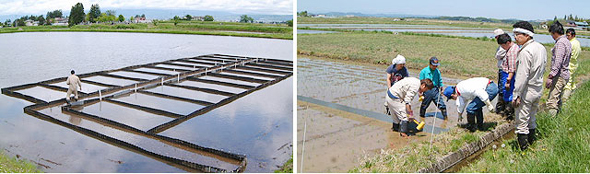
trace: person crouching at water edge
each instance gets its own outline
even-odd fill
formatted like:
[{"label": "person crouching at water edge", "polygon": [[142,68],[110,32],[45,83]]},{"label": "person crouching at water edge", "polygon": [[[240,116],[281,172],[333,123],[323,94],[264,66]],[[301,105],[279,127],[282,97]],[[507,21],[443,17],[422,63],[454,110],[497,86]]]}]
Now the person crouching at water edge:
[{"label": "person crouching at water edge", "polygon": [[[460,123],[463,117],[462,116],[463,111],[467,108],[467,114],[468,128],[472,133],[477,129],[483,132],[484,128],[483,125],[484,121],[482,108],[486,105],[491,113],[494,109],[494,107],[490,101],[494,99],[498,92],[498,88],[496,84],[491,80],[487,78],[481,77],[471,78],[460,82],[455,86],[449,86],[444,90],[444,94],[447,98],[447,100],[452,99],[456,100],[457,109],[458,113],[458,119]],[[476,124],[476,117],[477,119],[477,127]],[[469,104],[465,104],[469,102]]]},{"label": "person crouching at water edge", "polygon": [[67,78],[66,83],[69,87],[67,91],[66,101],[69,102],[70,100],[71,95],[73,92],[75,100],[78,100],[78,86],[80,90],[82,90],[81,83],[81,82],[78,76],[75,75],[75,71],[73,70],[71,70],[71,75]]},{"label": "person crouching at water edge", "polygon": [[411,107],[411,102],[418,93],[422,93],[431,89],[435,87],[430,79],[426,79],[420,80],[414,77],[407,77],[397,82],[386,91],[388,96],[386,99],[387,104],[392,116],[393,122],[393,130],[399,130],[400,136],[404,137],[408,137],[408,122],[414,119],[413,114]]}]

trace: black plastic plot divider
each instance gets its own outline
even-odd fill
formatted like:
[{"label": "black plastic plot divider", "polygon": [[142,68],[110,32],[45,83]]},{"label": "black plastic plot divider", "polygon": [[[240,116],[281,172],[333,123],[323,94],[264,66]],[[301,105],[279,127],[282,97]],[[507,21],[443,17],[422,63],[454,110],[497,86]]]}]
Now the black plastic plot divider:
[{"label": "black plastic plot divider", "polygon": [[243,59],[247,59],[247,57],[241,56],[230,55],[222,54],[213,54],[210,56],[221,57],[225,57],[234,58]]},{"label": "black plastic plot divider", "polygon": [[291,71],[293,71],[293,66],[287,65],[283,65],[274,63],[270,63],[266,61],[260,61],[256,62],[252,62],[259,65],[273,66],[278,68],[285,69]]},{"label": "black plastic plot divider", "polygon": [[151,113],[155,114],[169,117],[174,118],[178,118],[184,116],[184,115],[171,112],[152,108],[139,105],[133,104],[126,102],[116,100],[108,99],[104,99],[102,100],[106,101],[123,106],[141,110]]},{"label": "black plastic plot divider", "polygon": [[252,72],[242,71],[231,69],[226,69],[222,71],[224,72],[228,72],[236,74],[241,74],[246,75],[257,76],[271,78],[279,78],[283,76],[269,74],[259,73]]},{"label": "black plastic plot divider", "polygon": [[121,86],[110,84],[103,83],[99,82],[92,81],[83,79],[81,79],[81,82],[91,84],[100,86],[115,87],[121,87]]},{"label": "black plastic plot divider", "polygon": [[230,96],[237,95],[234,93],[223,91],[212,89],[207,88],[203,88],[191,86],[182,85],[166,83],[165,85],[182,88],[199,91],[208,93],[213,94],[221,95],[226,96]]},{"label": "black plastic plot divider", "polygon": [[159,93],[158,93],[142,90],[137,92],[142,93],[148,95],[149,95],[166,98],[188,102],[197,104],[199,105],[206,106],[214,104],[215,103],[200,100],[192,99],[181,97],[170,95]]},{"label": "black plastic plot divider", "polygon": [[[52,85],[51,84],[39,83],[39,86],[45,87],[50,89],[53,90],[64,92],[68,93],[67,92],[68,90],[69,89],[64,87]],[[79,93],[79,97],[84,97],[88,95],[88,93],[84,92],[78,90],[77,92]]]},{"label": "black plastic plot divider", "polygon": [[177,66],[191,68],[209,68],[205,66],[195,65],[189,65],[185,64],[173,63],[179,60],[174,60],[176,61],[167,62],[163,62],[160,64],[168,65]]},{"label": "black plastic plot divider", "polygon": [[291,73],[293,72],[277,70],[262,68],[246,66],[238,66],[240,67],[236,67],[236,69],[240,69],[256,71],[265,72],[269,73],[282,74],[286,75]]},{"label": "black plastic plot divider", "polygon": [[212,65],[218,65],[223,63],[216,63],[201,61],[194,60],[188,59],[185,59],[181,60],[177,60],[177,61],[196,64]]},{"label": "black plastic plot divider", "polygon": [[[187,77],[186,80],[198,82],[213,84],[221,85],[226,86],[240,88],[244,89],[248,89],[255,88],[255,86],[245,85],[241,84],[237,84],[226,82],[219,81],[206,79],[202,79],[193,77]],[[224,71],[226,71],[225,69]]]},{"label": "black plastic plot divider", "polygon": [[293,67],[284,67],[271,65],[265,64],[256,63],[250,62],[251,63],[247,63],[247,65],[256,67],[271,68],[269,69],[282,70],[293,71]]},{"label": "black plastic plot divider", "polygon": [[[148,68],[158,69],[163,70],[172,71],[177,72],[175,71],[183,72],[192,71],[188,69],[176,68],[161,67],[149,65],[150,66],[145,66]],[[197,69],[199,68],[194,68]]]},{"label": "black plastic plot divider", "polygon": [[215,104],[202,108],[187,115],[173,120],[163,124],[157,126],[149,130],[148,131],[148,132],[153,133],[159,133],[184,122],[192,118],[206,113],[216,108],[220,107],[229,103],[248,94],[279,82],[293,75],[291,74],[285,76],[275,80],[269,81],[254,88],[245,91],[240,93],[224,99],[220,101]]},{"label": "black plastic plot divider", "polygon": [[161,73],[151,72],[139,70],[133,69],[124,69],[121,71],[125,71],[132,72],[141,73],[153,75],[160,76],[172,76],[175,74],[167,74]]},{"label": "black plastic plot divider", "polygon": [[165,143],[174,146],[184,148],[188,148],[195,151],[199,151],[204,152],[237,161],[242,162],[247,159],[245,155],[244,155],[227,152],[213,148],[197,145],[192,143],[177,139],[161,135],[146,132],[131,126],[98,116],[78,111],[68,106],[63,106],[61,111],[72,113],[77,115],[94,121],[101,124],[105,124],[113,128],[132,133],[149,138],[161,140]]},{"label": "black plastic plot divider", "polygon": [[190,59],[197,60],[201,60],[212,61],[224,63],[228,62],[226,63],[235,62],[233,61],[222,59],[210,57],[194,57]]},{"label": "black plastic plot divider", "polygon": [[202,172],[239,172],[245,168],[241,166],[236,169],[232,170],[228,170],[210,166],[203,165],[163,155],[158,154],[144,149],[140,147],[118,139],[99,133],[95,131],[78,126],[62,121],[40,112],[27,107],[23,108],[27,114],[34,116],[40,119],[48,121],[65,127],[85,135],[119,147],[139,153],[160,161],[167,163],[173,163],[174,165],[178,165]]},{"label": "black plastic plot divider", "polygon": [[[294,73],[275,69],[243,66],[252,62],[265,62],[273,59],[246,57],[217,54],[218,55],[206,55],[189,58],[183,58],[159,62],[128,66],[123,68],[87,73],[78,75],[83,83],[106,87],[108,88],[87,94],[81,91],[80,100],[85,105],[104,100],[121,106],[133,108],[156,114],[176,118],[172,121],[157,126],[146,132],[112,121],[104,121],[107,119],[98,117],[94,119],[88,118],[94,121],[98,120],[116,129],[124,129],[131,132],[142,132],[163,141],[184,147],[188,146],[206,152],[210,151],[214,154],[223,154],[219,157],[230,156],[227,158],[241,160],[241,166],[233,170],[219,169],[157,154],[117,139],[80,127],[56,119],[37,110],[48,106],[55,107],[66,103],[65,97],[52,101],[46,101],[16,92],[20,90],[39,86],[48,88],[52,90],[67,91],[67,88],[54,85],[54,83],[66,81],[67,77],[60,77],[40,82],[10,87],[1,89],[3,94],[37,103],[24,108],[25,113],[63,126],[108,143],[137,152],[180,168],[196,169],[207,172],[243,172],[247,163],[246,156],[199,146],[185,141],[155,134],[154,132],[162,131],[198,115],[203,114],[233,101],[249,93],[282,80],[292,75]],[[116,100],[118,96],[128,95],[134,91],[144,94],[196,103],[205,106],[187,115],[183,115],[167,111],[142,106]],[[160,85],[165,85],[199,91],[228,97],[216,103],[151,92],[145,90]],[[276,75],[276,80],[263,80],[254,78],[222,74],[217,73],[237,67],[245,67],[252,71],[267,72],[286,75],[284,76]],[[243,93],[235,93],[200,87],[177,85],[178,81],[196,79],[201,82],[230,86],[246,89]],[[137,83],[122,86],[110,84],[81,79],[98,75],[109,77],[137,81]],[[168,74],[135,70],[139,68],[150,68],[170,71],[169,67],[153,68],[159,64],[165,64],[183,67],[200,68],[196,70],[188,70],[178,69],[177,74]],[[228,82],[194,78],[204,75],[210,75],[218,77],[258,83],[262,85],[255,86],[236,84]],[[160,77],[153,80],[109,74],[117,71],[124,71],[155,75]],[[205,63],[216,65],[210,67],[196,66]],[[66,105],[63,111],[71,114],[82,115],[66,111],[71,105]],[[190,62],[185,64],[177,64],[173,61],[179,61]],[[249,75],[260,74],[251,71]],[[281,59],[276,61],[283,62]]]},{"label": "black plastic plot divider", "polygon": [[211,74],[206,74],[210,76],[223,78],[236,80],[248,82],[257,83],[265,83],[270,81],[272,80],[259,79],[247,77],[238,76],[234,75],[225,74],[213,73],[209,73]]},{"label": "black plastic plot divider", "polygon": [[134,77],[129,77],[117,75],[104,73],[100,75],[114,78],[116,78],[130,80],[141,82],[142,81],[149,81],[149,79],[138,78]]},{"label": "black plastic plot divider", "polygon": [[[286,62],[271,60],[268,59],[262,62],[265,62],[263,63],[278,65],[292,67],[294,66],[292,62]],[[258,61],[261,62],[263,61]]]},{"label": "black plastic plot divider", "polygon": [[227,61],[232,61],[236,62],[241,61],[246,59],[248,58],[240,57],[230,57],[226,56],[210,55],[207,55],[203,56],[200,57],[206,57],[219,59],[223,59]]},{"label": "black plastic plot divider", "polygon": [[23,99],[37,104],[43,103],[47,103],[49,101],[47,101],[40,99],[24,94],[18,93],[20,92],[13,91],[6,89],[2,89],[2,94],[14,97]]}]

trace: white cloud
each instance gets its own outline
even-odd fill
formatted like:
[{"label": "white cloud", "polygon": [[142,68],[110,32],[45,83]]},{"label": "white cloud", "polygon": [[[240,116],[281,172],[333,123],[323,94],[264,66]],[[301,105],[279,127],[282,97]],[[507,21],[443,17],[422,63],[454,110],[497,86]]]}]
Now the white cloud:
[{"label": "white cloud", "polygon": [[287,15],[292,14],[293,0],[19,0],[15,1],[11,0],[0,0],[0,15],[31,14],[44,14],[49,11],[60,9],[63,11],[69,11],[73,5],[79,2],[83,3],[85,10],[88,10],[92,4],[99,4],[102,9],[170,9],[193,10],[222,11],[230,12]]}]

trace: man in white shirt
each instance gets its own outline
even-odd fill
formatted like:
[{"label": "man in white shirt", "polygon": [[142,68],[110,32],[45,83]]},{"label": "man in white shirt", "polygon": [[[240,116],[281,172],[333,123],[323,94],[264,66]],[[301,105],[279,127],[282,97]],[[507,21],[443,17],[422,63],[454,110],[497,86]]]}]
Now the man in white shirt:
[{"label": "man in white shirt", "polygon": [[[484,131],[483,122],[483,112],[482,108],[487,105],[489,111],[492,112],[494,108],[490,100],[493,100],[498,93],[498,89],[497,85],[487,78],[482,77],[478,77],[465,80],[460,82],[455,86],[451,86],[447,87],[443,93],[447,98],[447,102],[450,98],[456,100],[457,109],[459,117],[459,121],[463,120],[462,119],[462,114],[466,107],[467,113],[468,128],[472,133],[477,129]],[[477,119],[477,127],[476,124],[476,117]]]},{"label": "man in white shirt", "polygon": [[414,119],[413,114],[411,107],[411,102],[417,93],[422,93],[431,89],[434,87],[433,83],[430,79],[426,79],[420,80],[414,77],[407,77],[397,82],[391,87],[387,91],[388,96],[386,100],[387,104],[392,116],[393,122],[393,129],[396,130],[396,124],[399,128],[400,136],[407,137],[408,129],[408,122]]},{"label": "man in white shirt", "polygon": [[66,83],[69,87],[67,92],[66,101],[69,102],[70,100],[71,94],[74,93],[75,99],[78,100],[78,86],[82,91],[81,82],[78,76],[75,75],[75,71],[73,70],[71,70],[71,75],[67,78]]}]

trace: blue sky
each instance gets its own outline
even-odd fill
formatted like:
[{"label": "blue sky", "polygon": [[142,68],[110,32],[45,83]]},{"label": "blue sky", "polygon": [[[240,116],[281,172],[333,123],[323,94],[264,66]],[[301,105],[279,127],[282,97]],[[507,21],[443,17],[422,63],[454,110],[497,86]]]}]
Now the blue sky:
[{"label": "blue sky", "polygon": [[489,0],[484,1],[480,0],[380,0],[297,0],[297,11],[301,11],[306,10],[311,13],[326,12],[357,12],[369,14],[376,14],[380,13],[389,14],[403,14],[420,15],[443,16],[456,16],[485,17],[501,19],[509,19],[511,18],[529,20],[544,19],[551,19],[555,16],[562,19],[564,15],[574,14],[572,15],[585,18],[590,18],[590,0],[497,0],[493,1]]}]

